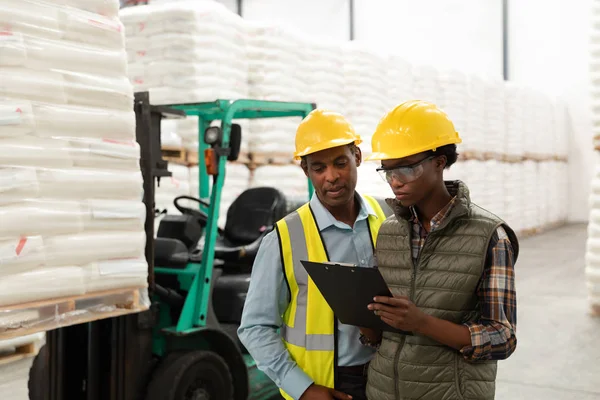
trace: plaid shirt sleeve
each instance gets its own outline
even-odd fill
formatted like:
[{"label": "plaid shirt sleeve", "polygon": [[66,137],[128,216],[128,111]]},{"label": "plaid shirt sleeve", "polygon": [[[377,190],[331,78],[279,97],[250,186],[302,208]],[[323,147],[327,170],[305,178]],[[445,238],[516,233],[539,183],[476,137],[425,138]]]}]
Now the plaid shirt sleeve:
[{"label": "plaid shirt sleeve", "polygon": [[461,352],[467,361],[495,360],[506,359],[513,353],[517,345],[516,332],[517,313],[513,248],[504,229],[500,227],[490,242],[485,268],[477,292],[479,299],[482,315],[480,320],[464,324],[469,328],[471,335],[471,346],[464,347]]}]

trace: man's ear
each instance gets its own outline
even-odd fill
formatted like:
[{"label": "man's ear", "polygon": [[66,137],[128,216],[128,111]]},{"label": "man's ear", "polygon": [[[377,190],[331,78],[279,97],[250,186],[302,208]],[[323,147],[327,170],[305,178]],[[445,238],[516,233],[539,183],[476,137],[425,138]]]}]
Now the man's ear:
[{"label": "man's ear", "polygon": [[362,161],[362,153],[359,147],[357,145],[356,147],[355,154],[356,166],[358,167],[361,165]]},{"label": "man's ear", "polygon": [[301,167],[304,172],[306,177],[310,177],[308,175],[308,170],[307,163],[306,159],[302,159],[300,165]]}]

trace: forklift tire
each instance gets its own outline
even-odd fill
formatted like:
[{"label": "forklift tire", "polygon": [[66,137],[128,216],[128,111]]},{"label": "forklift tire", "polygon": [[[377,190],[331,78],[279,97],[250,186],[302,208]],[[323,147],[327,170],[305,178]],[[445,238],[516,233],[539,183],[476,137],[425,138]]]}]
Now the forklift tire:
[{"label": "forklift tire", "polygon": [[46,345],[43,345],[34,359],[29,374],[28,384],[29,400],[43,400],[47,398],[47,392],[49,389],[46,384],[49,380],[48,370],[49,358],[48,349]]},{"label": "forklift tire", "polygon": [[154,374],[148,387],[146,400],[232,400],[234,392],[232,375],[225,361],[216,353],[209,351],[188,351],[169,354],[159,365]]}]

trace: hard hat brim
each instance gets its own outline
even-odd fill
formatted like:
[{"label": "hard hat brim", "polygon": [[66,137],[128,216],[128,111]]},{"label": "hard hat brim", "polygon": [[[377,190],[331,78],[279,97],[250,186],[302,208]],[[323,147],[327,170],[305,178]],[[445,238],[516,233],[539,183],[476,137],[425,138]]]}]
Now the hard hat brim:
[{"label": "hard hat brim", "polygon": [[418,149],[407,152],[406,151],[394,152],[393,150],[382,152],[372,152],[371,154],[364,158],[364,161],[373,161],[386,160],[399,159],[407,157],[424,152],[439,148],[447,145],[454,144],[459,144],[463,142],[460,137],[454,140],[441,142],[437,144],[428,146]]},{"label": "hard hat brim", "polygon": [[358,138],[353,139],[346,138],[342,139],[335,139],[315,144],[304,149],[304,151],[294,154],[294,159],[299,160],[303,157],[317,152],[354,143],[356,145],[362,144],[362,139]]}]

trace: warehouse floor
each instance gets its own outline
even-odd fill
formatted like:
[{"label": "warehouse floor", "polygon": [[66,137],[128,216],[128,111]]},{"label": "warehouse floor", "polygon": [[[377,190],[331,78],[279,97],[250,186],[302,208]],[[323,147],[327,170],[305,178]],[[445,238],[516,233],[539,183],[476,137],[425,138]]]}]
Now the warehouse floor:
[{"label": "warehouse floor", "polygon": [[546,400],[585,400],[600,399],[600,318],[591,318],[586,297],[584,270],[584,256],[587,231],[586,225],[569,225],[564,227],[521,241],[521,254],[516,265],[516,273],[518,297],[517,350],[510,359],[499,363],[496,400]]}]

